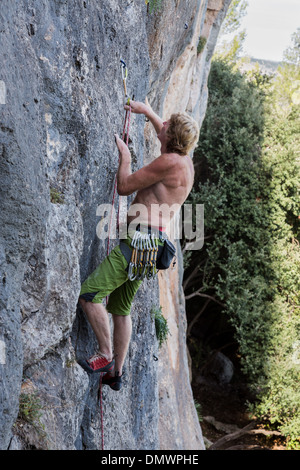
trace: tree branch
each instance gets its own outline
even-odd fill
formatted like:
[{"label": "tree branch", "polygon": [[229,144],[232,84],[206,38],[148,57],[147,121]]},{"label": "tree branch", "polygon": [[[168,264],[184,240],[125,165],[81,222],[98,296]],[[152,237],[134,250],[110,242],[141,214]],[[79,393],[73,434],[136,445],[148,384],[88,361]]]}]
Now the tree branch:
[{"label": "tree branch", "polygon": [[219,439],[209,447],[209,450],[216,450],[218,449],[228,442],[232,441],[238,438],[247,433],[255,426],[255,422],[252,422],[248,424],[248,425],[241,429],[233,433],[226,435]]},{"label": "tree branch", "polygon": [[187,285],[194,276],[196,274],[197,274],[199,267],[199,265],[197,265],[192,272],[184,282],[183,285],[183,290],[185,290]]},{"label": "tree branch", "polygon": [[197,313],[189,324],[188,327],[187,332],[187,336],[189,336],[192,328],[195,323],[199,318],[205,310],[207,306],[211,300],[212,299],[208,299],[205,303],[201,310]]},{"label": "tree branch", "polygon": [[186,296],[185,295],[185,300],[188,300],[196,296],[198,296],[202,297],[207,298],[215,302],[223,307],[227,306],[213,297],[207,294],[201,294],[199,290],[195,292]]}]

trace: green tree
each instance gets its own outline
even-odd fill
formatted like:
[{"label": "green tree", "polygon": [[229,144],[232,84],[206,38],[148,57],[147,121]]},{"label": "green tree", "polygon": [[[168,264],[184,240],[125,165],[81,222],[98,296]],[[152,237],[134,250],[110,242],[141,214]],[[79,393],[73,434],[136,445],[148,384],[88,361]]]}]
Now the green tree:
[{"label": "green tree", "polygon": [[241,59],[246,32],[245,30],[239,30],[241,25],[241,20],[246,14],[248,4],[248,0],[232,0],[225,18],[222,24],[215,51],[215,57],[231,63],[239,62]]},{"label": "green tree", "polygon": [[283,63],[279,68],[274,83],[273,102],[276,107],[276,113],[279,115],[283,114],[287,117],[294,106],[300,104],[300,28],[292,35],[292,43],[290,47],[288,47],[283,56]]},{"label": "green tree", "polygon": [[[262,307],[264,299],[270,295],[268,286],[263,282],[264,272],[267,268],[262,260],[269,257],[269,242],[268,226],[262,205],[258,202],[264,183],[258,176],[261,171],[260,153],[263,134],[264,116],[262,103],[263,95],[258,89],[244,79],[240,72],[234,72],[229,64],[216,60],[212,64],[209,80],[210,95],[207,112],[201,131],[199,144],[194,158],[197,171],[195,186],[190,200],[194,203],[203,203],[205,208],[205,245],[201,252],[193,254],[193,265],[186,273],[186,280],[193,271],[194,275],[186,285],[187,299],[200,298],[212,300],[206,307],[220,313],[225,309],[240,338],[240,348],[245,368],[252,370],[253,379],[260,375],[263,362],[255,353],[251,345],[255,343],[258,347],[263,342],[268,312]],[[253,335],[246,334],[253,329],[257,333]],[[195,262],[199,267],[195,272]]]},{"label": "green tree", "polygon": [[299,385],[300,373],[300,251],[299,247],[300,227],[300,197],[299,192],[300,170],[299,158],[300,138],[300,108],[293,96],[293,88],[287,87],[283,77],[294,77],[300,72],[286,63],[279,70],[270,92],[267,107],[262,157],[263,171],[267,179],[262,198],[267,209],[267,217],[271,239],[270,263],[274,274],[275,291],[269,306],[272,313],[272,321],[270,331],[271,352],[268,358],[268,368],[265,375],[265,380],[259,396],[260,400],[254,409],[256,414],[277,424],[284,435],[288,437],[291,447],[299,447],[300,425],[300,389]]},{"label": "green tree", "polygon": [[292,44],[288,47],[284,53],[284,62],[295,66],[300,66],[300,29],[299,27],[295,33],[294,32],[291,38]]},{"label": "green tree", "polygon": [[[195,157],[196,176],[194,189],[189,202],[205,204],[205,243],[203,249],[187,259],[188,266],[185,272],[184,284],[187,302],[188,320],[197,326],[195,319],[202,318],[219,326],[216,336],[220,336],[225,323],[232,325],[242,368],[257,398],[255,411],[259,416],[277,424],[283,433],[295,444],[300,433],[299,422],[299,378],[298,347],[300,343],[299,294],[300,290],[299,211],[299,106],[291,103],[284,113],[277,105],[279,81],[262,75],[257,71],[245,76],[223,60],[215,60],[212,64],[208,85],[210,91],[207,111]],[[189,333],[192,341],[194,328],[190,328]],[[215,347],[216,343],[210,342],[209,347]]]},{"label": "green tree", "polygon": [[239,29],[241,22],[242,18],[246,15],[248,4],[248,0],[232,0],[229,7],[225,18],[222,24],[220,33],[221,37],[227,34],[234,33]]}]

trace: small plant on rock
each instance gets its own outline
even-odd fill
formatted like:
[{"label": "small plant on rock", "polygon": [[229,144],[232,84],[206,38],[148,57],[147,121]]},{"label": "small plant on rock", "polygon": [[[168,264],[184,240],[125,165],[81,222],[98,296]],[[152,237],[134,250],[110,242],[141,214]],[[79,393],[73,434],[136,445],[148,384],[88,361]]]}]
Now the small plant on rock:
[{"label": "small plant on rock", "polygon": [[155,323],[156,335],[159,343],[159,347],[161,347],[163,343],[167,340],[167,337],[170,332],[168,326],[166,318],[162,315],[162,307],[157,308],[153,307],[151,311],[152,315],[153,318],[154,316]]}]

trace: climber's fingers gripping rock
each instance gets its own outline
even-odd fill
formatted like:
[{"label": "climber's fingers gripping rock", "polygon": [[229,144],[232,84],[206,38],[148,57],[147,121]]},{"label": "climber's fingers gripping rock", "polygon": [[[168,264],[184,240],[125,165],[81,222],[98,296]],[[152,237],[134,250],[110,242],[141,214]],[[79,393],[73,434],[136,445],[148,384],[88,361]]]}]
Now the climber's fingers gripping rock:
[{"label": "climber's fingers gripping rock", "polygon": [[114,135],[116,143],[116,144],[121,155],[124,156],[128,156],[130,159],[131,157],[131,155],[129,150],[125,142],[116,134]]}]

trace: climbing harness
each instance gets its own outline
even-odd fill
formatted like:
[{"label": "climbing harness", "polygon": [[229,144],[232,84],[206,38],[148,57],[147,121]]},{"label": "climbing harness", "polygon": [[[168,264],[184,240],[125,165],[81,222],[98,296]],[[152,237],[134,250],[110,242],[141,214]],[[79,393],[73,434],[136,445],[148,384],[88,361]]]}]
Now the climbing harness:
[{"label": "climbing harness", "polygon": [[176,248],[168,238],[167,234],[152,227],[146,227],[138,225],[137,230],[131,235],[130,233],[131,241],[130,245],[123,241],[120,242],[120,249],[128,264],[128,277],[130,281],[148,279],[154,278],[158,271],[168,269],[172,263],[174,268],[176,261]]}]

